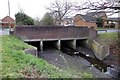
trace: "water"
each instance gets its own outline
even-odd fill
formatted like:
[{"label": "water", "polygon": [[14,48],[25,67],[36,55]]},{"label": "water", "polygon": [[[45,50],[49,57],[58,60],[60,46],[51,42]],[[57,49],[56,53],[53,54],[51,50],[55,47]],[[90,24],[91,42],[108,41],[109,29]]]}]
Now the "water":
[{"label": "water", "polygon": [[79,56],[87,60],[87,62],[88,60],[91,65],[90,67],[94,66],[95,67],[102,72],[106,72],[104,73],[110,75],[113,77],[120,77],[119,75],[120,73],[118,70],[113,67],[115,66],[108,65],[101,60],[100,60],[95,57],[94,58],[89,56],[88,54],[83,53],[83,50],[82,52],[72,48],[69,47],[65,45],[64,46],[63,45],[61,49],[62,51],[63,52],[71,56]]}]

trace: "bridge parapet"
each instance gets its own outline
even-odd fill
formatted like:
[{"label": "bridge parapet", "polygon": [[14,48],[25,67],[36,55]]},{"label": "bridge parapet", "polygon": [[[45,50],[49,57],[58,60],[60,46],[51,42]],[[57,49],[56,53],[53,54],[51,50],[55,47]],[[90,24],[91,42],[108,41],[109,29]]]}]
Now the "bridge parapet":
[{"label": "bridge parapet", "polygon": [[20,38],[24,40],[42,40],[40,39],[45,40],[52,40],[56,39],[54,40],[65,39],[72,39],[76,38],[81,39],[87,38],[89,37],[89,33],[90,31],[88,27],[78,27],[66,26],[68,27],[64,26],[66,27],[60,26],[53,26],[55,27],[49,26],[16,26],[16,27],[13,34]]}]

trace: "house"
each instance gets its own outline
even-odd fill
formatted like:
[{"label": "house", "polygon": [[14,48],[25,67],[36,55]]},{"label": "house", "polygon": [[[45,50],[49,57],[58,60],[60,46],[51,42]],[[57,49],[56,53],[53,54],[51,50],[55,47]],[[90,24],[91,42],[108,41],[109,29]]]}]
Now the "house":
[{"label": "house", "polygon": [[106,27],[107,25],[107,18],[108,20],[106,13],[103,11],[99,11],[101,12],[91,12],[86,14],[86,16],[90,16],[96,18],[97,19],[98,18],[102,18],[103,22],[103,27]]},{"label": "house", "polygon": [[1,26],[4,28],[10,27],[14,27],[15,25],[15,20],[9,16],[4,17],[1,21],[2,26],[1,24]]},{"label": "house", "polygon": [[73,18],[63,18],[61,26],[62,25],[66,26],[70,26],[74,25],[73,22]]},{"label": "house", "polygon": [[[108,18],[108,26],[111,27],[116,28],[120,28],[120,17],[116,18]],[[112,26],[112,24],[113,24],[113,25]]]},{"label": "house", "polygon": [[74,16],[74,22],[73,20],[74,25],[79,26],[83,26],[92,27],[96,28],[97,27],[96,23],[96,19],[90,16],[78,14]]},{"label": "house", "polygon": [[0,20],[0,27],[2,27],[2,20]]}]

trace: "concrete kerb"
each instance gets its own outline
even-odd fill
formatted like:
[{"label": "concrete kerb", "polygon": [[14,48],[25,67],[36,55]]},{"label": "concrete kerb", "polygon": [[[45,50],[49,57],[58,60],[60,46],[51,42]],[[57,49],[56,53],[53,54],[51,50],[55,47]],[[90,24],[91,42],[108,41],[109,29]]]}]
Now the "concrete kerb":
[{"label": "concrete kerb", "polygon": [[109,54],[109,45],[101,45],[94,40],[89,40],[88,43],[88,47],[92,50],[96,57],[97,58],[100,60],[104,60]]}]

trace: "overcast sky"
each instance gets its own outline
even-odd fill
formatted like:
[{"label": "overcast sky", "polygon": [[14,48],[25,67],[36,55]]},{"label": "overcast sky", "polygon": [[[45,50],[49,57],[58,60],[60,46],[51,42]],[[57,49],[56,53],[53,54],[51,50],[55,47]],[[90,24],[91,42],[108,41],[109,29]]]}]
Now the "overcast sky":
[{"label": "overcast sky", "polygon": [[[54,0],[9,0],[10,4],[11,16],[12,18],[16,18],[14,17],[15,13],[16,13],[21,9],[28,15],[34,18],[37,17],[42,17],[46,11],[45,7],[49,5],[51,1],[52,2]],[[6,16],[7,14],[8,16],[8,0],[1,0],[0,3],[0,19]]]},{"label": "overcast sky", "polygon": [[[21,8],[24,12],[25,13],[33,18],[38,17],[42,18],[42,17],[47,11],[45,7],[49,6],[50,3],[54,1],[55,0],[9,0],[10,3],[11,17],[15,19],[15,16],[14,16]],[[6,16],[8,15],[8,0],[1,0],[0,3],[0,19],[1,19]],[[119,15],[117,13],[116,15],[112,15],[116,17],[117,16]],[[75,1],[80,1],[78,0],[72,0]],[[86,0],[82,0],[84,1]]]}]

